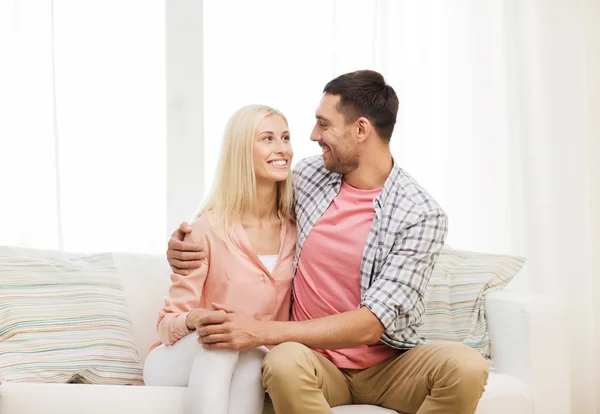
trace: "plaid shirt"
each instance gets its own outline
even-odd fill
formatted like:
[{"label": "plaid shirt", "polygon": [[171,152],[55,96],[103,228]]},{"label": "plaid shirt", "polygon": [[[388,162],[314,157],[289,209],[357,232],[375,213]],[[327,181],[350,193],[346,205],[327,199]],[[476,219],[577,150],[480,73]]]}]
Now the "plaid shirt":
[{"label": "plaid shirt", "polygon": [[[400,349],[407,349],[423,343],[423,339],[417,334],[417,328],[421,323],[424,310],[423,297],[435,262],[443,245],[447,231],[447,217],[441,208],[423,188],[394,162],[393,168],[380,193],[373,201],[375,216],[364,248],[360,272],[361,301],[360,306],[366,306],[377,316],[386,329],[381,339],[387,345]],[[302,160],[294,170],[294,177],[298,231],[298,240],[294,265],[296,269],[303,245],[309,233],[340,190],[343,175],[326,171],[321,155]]]}]

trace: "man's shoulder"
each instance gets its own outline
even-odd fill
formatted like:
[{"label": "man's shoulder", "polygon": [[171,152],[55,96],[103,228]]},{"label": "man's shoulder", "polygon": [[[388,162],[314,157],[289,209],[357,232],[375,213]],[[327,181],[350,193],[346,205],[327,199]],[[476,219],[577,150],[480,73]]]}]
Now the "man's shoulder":
[{"label": "man's shoulder", "polygon": [[312,186],[323,187],[323,185],[340,174],[332,173],[325,168],[322,156],[318,155],[319,156],[313,156],[303,159],[295,166],[293,174],[294,176],[294,183],[296,187],[296,190],[300,190],[307,189]]},{"label": "man's shoulder", "polygon": [[412,210],[414,214],[421,216],[432,214],[445,215],[444,211],[440,205],[429,192],[422,187],[415,178],[414,178],[404,170],[398,167],[394,184],[391,188],[388,194],[388,202],[390,202],[395,206]]}]

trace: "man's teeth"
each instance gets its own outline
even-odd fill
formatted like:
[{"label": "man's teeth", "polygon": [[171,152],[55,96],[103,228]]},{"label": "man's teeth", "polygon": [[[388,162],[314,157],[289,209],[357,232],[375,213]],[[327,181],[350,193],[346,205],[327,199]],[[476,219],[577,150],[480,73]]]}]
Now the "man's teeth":
[{"label": "man's teeth", "polygon": [[283,160],[280,160],[276,161],[271,161],[270,164],[276,166],[285,166],[287,165],[287,161]]}]

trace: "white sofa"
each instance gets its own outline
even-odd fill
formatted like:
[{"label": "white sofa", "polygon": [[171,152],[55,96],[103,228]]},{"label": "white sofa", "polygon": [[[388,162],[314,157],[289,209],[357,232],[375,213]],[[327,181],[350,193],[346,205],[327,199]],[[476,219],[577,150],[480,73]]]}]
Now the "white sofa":
[{"label": "white sofa", "polygon": [[[486,313],[489,327],[494,370],[490,375],[486,389],[477,409],[476,414],[566,414],[570,412],[569,374],[564,337],[564,317],[559,306],[543,298],[520,294],[506,290],[489,294],[486,303]],[[184,414],[184,388],[175,387],[126,386],[63,384],[2,383],[0,387],[0,414],[112,414],[116,413],[139,414]],[[140,357],[143,361],[151,344],[157,340],[155,325],[158,310],[169,287],[169,268],[163,256],[115,253],[114,258],[123,282],[133,321],[134,335]],[[345,406],[333,408],[334,414],[360,414],[393,413],[393,411],[371,406]],[[267,403],[264,413],[272,413],[272,407]]]}]

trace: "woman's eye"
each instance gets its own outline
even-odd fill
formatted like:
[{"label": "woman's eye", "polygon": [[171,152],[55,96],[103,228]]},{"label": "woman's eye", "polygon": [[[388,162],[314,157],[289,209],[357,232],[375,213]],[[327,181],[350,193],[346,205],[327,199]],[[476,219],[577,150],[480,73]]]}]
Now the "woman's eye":
[{"label": "woman's eye", "polygon": [[289,141],[290,141],[291,137],[289,136],[284,136],[283,135],[282,140]]},{"label": "woman's eye", "polygon": [[263,140],[270,141],[274,140],[273,139],[271,136],[267,136],[263,138]]}]

